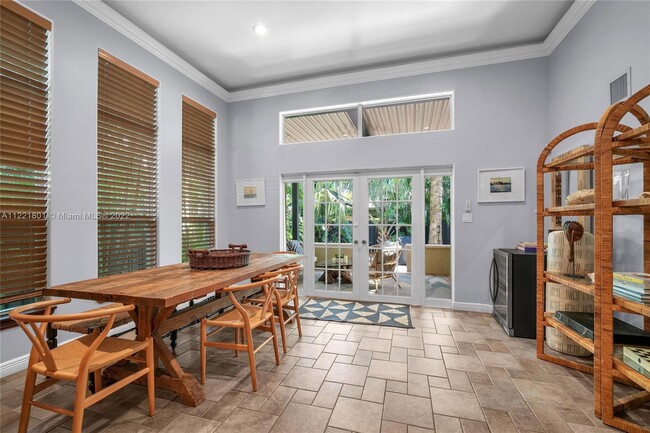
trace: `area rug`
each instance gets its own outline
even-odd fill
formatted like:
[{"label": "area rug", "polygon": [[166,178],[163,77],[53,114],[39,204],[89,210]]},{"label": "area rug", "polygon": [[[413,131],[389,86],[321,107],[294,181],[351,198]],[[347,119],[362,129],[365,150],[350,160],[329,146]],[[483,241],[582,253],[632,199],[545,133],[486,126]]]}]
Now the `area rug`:
[{"label": "area rug", "polygon": [[410,306],[398,304],[378,303],[324,299],[310,299],[300,307],[300,317],[306,319],[310,319],[352,323],[356,324],[377,325],[404,328],[413,328],[411,315]]}]

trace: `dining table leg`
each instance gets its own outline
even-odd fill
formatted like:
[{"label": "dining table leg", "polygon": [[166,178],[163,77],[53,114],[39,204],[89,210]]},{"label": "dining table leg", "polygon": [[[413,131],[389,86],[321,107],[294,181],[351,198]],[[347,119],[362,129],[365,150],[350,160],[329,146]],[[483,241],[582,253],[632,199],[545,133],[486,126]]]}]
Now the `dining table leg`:
[{"label": "dining table leg", "polygon": [[[137,339],[142,340],[152,336],[155,355],[163,363],[163,368],[156,371],[155,383],[157,388],[169,390],[179,395],[182,403],[186,405],[195,407],[205,400],[205,393],[194,375],[184,371],[173,354],[169,349],[157,329],[162,325],[174,309],[156,309],[146,306],[139,306],[135,319],[137,327]],[[129,366],[111,367],[104,372],[110,379],[119,379],[132,373],[131,369],[136,368],[135,364]],[[145,384],[143,377],[139,382]]]}]

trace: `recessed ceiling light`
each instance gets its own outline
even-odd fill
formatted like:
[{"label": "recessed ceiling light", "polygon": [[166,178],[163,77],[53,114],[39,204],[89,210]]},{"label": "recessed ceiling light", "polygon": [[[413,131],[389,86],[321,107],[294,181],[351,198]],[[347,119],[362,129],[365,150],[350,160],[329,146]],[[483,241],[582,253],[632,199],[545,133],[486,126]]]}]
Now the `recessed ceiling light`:
[{"label": "recessed ceiling light", "polygon": [[266,26],[260,23],[253,26],[253,31],[257,34],[261,36],[263,36],[267,34],[267,30]]},{"label": "recessed ceiling light", "polygon": [[429,126],[426,126],[422,129],[427,130],[431,129],[430,128]]}]

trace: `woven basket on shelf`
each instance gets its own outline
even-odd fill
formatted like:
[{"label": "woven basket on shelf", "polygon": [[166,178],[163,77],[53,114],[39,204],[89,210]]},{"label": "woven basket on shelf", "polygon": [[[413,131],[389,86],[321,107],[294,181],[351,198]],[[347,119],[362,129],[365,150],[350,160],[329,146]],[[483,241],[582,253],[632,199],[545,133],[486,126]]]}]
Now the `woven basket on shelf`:
[{"label": "woven basket on shelf", "polygon": [[[576,290],[561,284],[547,282],[546,287],[546,300],[545,311],[552,312],[558,310],[594,313],[594,299],[592,295]],[[569,243],[563,231],[553,231],[548,235],[547,271],[562,273],[574,270],[568,268],[569,249]],[[594,236],[590,233],[585,233],[582,239],[574,244],[575,254],[576,274],[584,276],[594,270]],[[553,328],[546,328],[546,343],[552,349],[562,353],[577,356],[590,356],[591,354],[572,340]]]},{"label": "woven basket on shelf", "polygon": [[246,244],[239,245],[229,244],[229,249],[188,249],[188,255],[190,268],[195,269],[226,269],[247,266],[249,262],[251,251],[246,249]]}]

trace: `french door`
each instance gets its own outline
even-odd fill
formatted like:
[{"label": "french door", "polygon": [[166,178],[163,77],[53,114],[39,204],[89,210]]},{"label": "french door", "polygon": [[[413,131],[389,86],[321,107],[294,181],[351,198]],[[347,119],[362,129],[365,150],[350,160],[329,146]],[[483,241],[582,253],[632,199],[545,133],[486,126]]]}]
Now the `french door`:
[{"label": "french door", "polygon": [[305,263],[305,287],[309,296],[382,302],[419,303],[424,279],[422,263],[417,254],[411,254],[422,250],[424,213],[422,201],[413,198],[422,196],[422,177],[417,173],[402,172],[374,174],[339,174],[335,176],[306,176],[305,195],[304,235],[306,256],[313,258],[313,263]]}]

